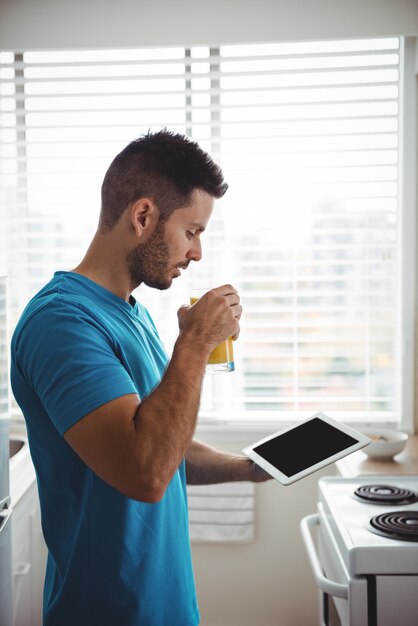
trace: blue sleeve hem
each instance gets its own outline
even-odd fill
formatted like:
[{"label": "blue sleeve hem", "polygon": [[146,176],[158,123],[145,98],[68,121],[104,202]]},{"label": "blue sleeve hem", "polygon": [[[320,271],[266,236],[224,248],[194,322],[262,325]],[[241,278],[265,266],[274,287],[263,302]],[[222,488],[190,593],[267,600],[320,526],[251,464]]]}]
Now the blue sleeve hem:
[{"label": "blue sleeve hem", "polygon": [[72,407],[53,421],[60,434],[62,435],[77,422],[91,412],[111,401],[123,396],[134,394],[139,395],[133,384],[132,385],[126,384],[126,379],[122,379],[119,383],[116,380],[116,385],[106,391],[102,389],[99,393],[95,394],[88,398],[83,398],[82,402],[76,400]]}]

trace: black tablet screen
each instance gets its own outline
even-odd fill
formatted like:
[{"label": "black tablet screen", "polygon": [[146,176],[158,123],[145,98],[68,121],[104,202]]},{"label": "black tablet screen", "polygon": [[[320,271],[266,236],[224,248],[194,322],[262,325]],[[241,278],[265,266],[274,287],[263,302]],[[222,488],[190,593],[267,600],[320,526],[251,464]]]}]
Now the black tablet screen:
[{"label": "black tablet screen", "polygon": [[333,455],[346,449],[355,444],[357,440],[318,418],[314,418],[254,448],[254,451],[288,477],[292,476]]}]

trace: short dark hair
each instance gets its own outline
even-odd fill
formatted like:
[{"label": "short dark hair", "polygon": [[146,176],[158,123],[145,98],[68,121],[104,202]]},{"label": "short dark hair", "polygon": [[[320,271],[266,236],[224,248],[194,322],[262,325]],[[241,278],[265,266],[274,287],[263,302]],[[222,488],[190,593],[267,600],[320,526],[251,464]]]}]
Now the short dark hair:
[{"label": "short dark hair", "polygon": [[102,201],[99,224],[99,229],[104,232],[110,231],[118,221],[124,211],[133,203],[142,197],[151,197],[160,210],[160,219],[165,220],[176,209],[190,204],[192,192],[196,189],[203,190],[216,199],[224,195],[228,187],[224,180],[221,169],[199,145],[185,136],[165,129],[154,133],[150,132],[131,142],[117,155],[110,165],[104,177],[101,192]]}]

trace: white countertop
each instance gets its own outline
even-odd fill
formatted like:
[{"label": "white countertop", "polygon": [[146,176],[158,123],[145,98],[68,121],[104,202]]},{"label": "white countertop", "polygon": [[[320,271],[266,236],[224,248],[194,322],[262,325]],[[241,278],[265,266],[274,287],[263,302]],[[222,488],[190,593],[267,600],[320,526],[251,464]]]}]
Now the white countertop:
[{"label": "white countertop", "polygon": [[405,449],[391,460],[387,461],[382,461],[372,460],[361,450],[350,455],[336,462],[338,472],[344,477],[354,477],[364,475],[413,475],[418,476],[418,435],[412,435],[408,440]]}]

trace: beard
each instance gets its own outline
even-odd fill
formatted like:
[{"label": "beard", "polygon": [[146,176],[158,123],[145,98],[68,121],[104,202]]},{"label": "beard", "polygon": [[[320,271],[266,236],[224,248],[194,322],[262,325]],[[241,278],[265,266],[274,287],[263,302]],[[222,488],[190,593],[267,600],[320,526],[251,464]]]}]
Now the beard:
[{"label": "beard", "polygon": [[165,223],[161,220],[148,241],[137,245],[127,256],[128,269],[133,289],[142,283],[146,284],[147,286],[161,290],[167,289],[171,286],[173,278],[169,274],[169,248],[164,237],[164,231]]}]

